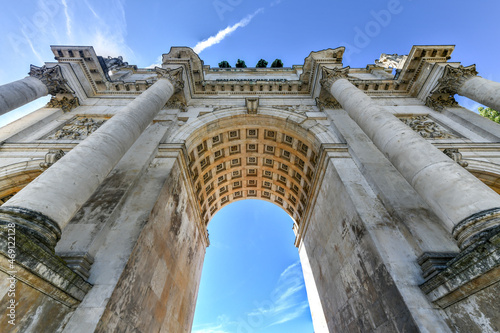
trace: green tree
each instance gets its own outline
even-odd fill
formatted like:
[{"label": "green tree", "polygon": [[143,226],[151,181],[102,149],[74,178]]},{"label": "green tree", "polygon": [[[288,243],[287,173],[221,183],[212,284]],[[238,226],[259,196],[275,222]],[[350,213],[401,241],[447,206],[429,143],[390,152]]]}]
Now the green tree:
[{"label": "green tree", "polygon": [[235,66],[237,68],[245,68],[247,67],[245,63],[245,61],[238,59]]},{"label": "green tree", "polygon": [[267,66],[268,62],[266,60],[262,59],[260,59],[256,65],[256,68],[265,68]]},{"label": "green tree", "polygon": [[497,123],[500,123],[500,113],[488,107],[484,108],[485,107],[479,107],[478,110],[481,116],[488,118],[493,121]]},{"label": "green tree", "polygon": [[275,59],[271,65],[271,68],[281,68],[283,67],[283,63],[281,59]]},{"label": "green tree", "polygon": [[219,68],[231,68],[231,66],[228,62],[224,60],[225,61],[223,61],[218,64]]}]

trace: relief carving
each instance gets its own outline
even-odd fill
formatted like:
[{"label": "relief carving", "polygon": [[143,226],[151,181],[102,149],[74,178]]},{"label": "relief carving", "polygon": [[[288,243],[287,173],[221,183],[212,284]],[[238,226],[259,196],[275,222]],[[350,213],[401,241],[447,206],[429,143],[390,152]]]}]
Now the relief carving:
[{"label": "relief carving", "polygon": [[77,117],[62,128],[57,131],[46,139],[54,139],[58,140],[62,139],[69,140],[83,140],[91,134],[101,126],[106,120],[104,119],[98,119],[83,117]]},{"label": "relief carving", "polygon": [[79,106],[79,102],[77,97],[72,98],[70,99],[65,96],[61,99],[57,99],[53,96],[50,101],[47,103],[46,107],[49,108],[61,108],[64,113],[68,112],[75,108]]},{"label": "relief carving", "polygon": [[63,151],[59,149],[51,149],[45,156],[45,161],[39,164],[42,169],[47,169],[60,159],[65,155],[64,151]]},{"label": "relief carving", "polygon": [[69,86],[66,81],[63,77],[61,69],[59,65],[52,67],[47,67],[46,65],[39,67],[31,65],[29,75],[38,79],[44,83],[47,86],[49,94],[54,95],[61,93],[69,93],[73,94],[74,92]]},{"label": "relief carving", "polygon": [[423,137],[427,139],[451,139],[458,137],[450,133],[444,128],[433,121],[426,116],[422,115],[423,116],[401,117],[399,119]]}]

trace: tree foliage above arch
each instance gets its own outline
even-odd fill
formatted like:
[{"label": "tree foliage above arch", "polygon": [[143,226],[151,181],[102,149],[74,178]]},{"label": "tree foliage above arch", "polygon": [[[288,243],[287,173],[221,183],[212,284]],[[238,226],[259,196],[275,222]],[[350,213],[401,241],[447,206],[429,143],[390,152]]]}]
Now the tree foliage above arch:
[{"label": "tree foliage above arch", "polygon": [[484,108],[485,107],[479,107],[478,110],[481,116],[488,118],[493,121],[500,124],[500,114],[499,112],[488,107]]}]

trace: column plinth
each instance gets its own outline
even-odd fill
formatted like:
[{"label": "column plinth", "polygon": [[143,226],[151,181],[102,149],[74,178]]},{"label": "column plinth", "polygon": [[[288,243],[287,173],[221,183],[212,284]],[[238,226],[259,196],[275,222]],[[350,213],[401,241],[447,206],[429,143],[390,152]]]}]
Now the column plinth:
[{"label": "column plinth", "polygon": [[470,245],[475,236],[488,229],[493,228],[500,223],[496,214],[492,215],[486,212],[496,212],[500,210],[500,196],[458,164],[444,154],[402,122],[390,112],[375,102],[346,79],[348,67],[343,69],[324,69],[322,83],[324,88],[329,90],[335,99],[339,101],[343,108],[393,164],[403,176],[416,190],[441,219],[446,229],[453,234],[462,248]]}]

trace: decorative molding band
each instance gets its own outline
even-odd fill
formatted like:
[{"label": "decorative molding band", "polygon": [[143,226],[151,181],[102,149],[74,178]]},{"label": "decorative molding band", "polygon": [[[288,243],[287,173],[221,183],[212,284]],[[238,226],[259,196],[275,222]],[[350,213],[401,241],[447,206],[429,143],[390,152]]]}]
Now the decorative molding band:
[{"label": "decorative molding band", "polygon": [[484,234],[489,232],[489,229],[500,227],[500,207],[494,208],[479,212],[472,215],[458,223],[453,229],[452,234],[462,249],[469,247],[478,241]]}]

